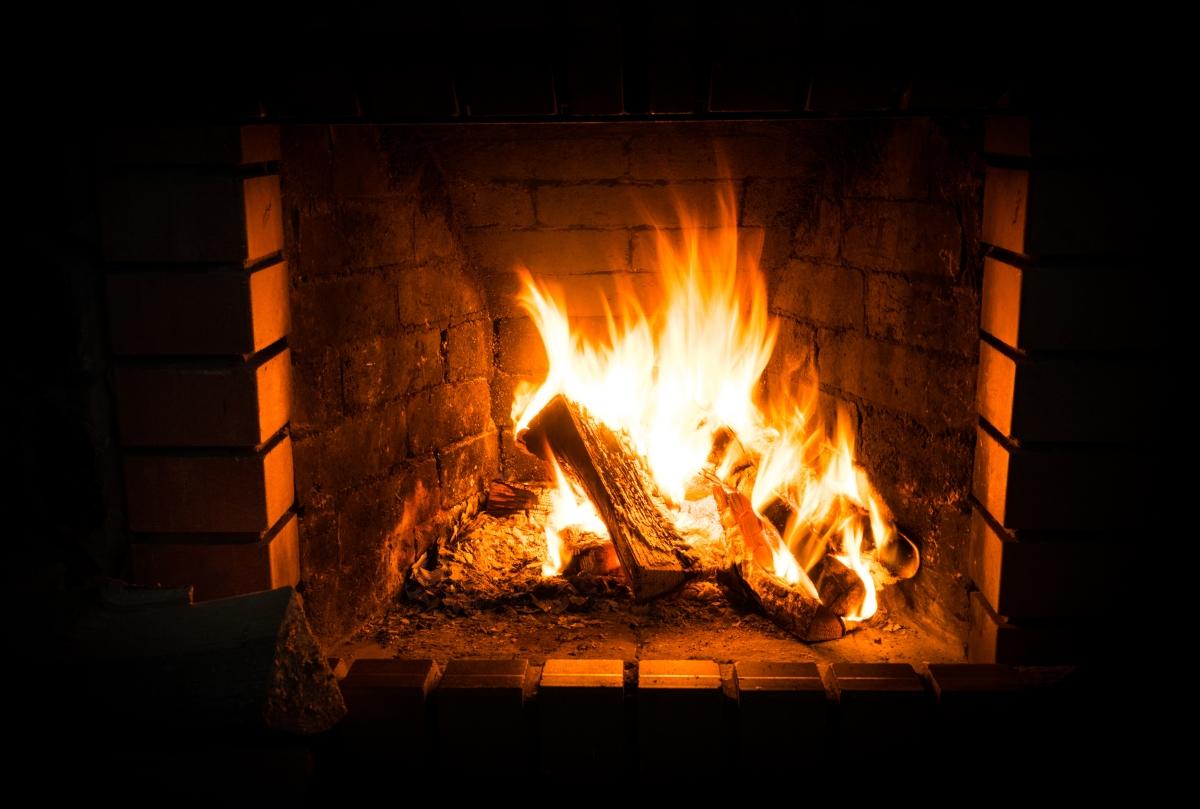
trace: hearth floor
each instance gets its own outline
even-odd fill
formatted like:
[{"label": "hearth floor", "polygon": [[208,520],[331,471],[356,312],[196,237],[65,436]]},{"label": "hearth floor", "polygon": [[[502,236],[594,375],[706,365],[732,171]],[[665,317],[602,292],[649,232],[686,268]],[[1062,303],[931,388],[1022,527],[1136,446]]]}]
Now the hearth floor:
[{"label": "hearth floor", "polygon": [[525,658],[536,664],[550,658],[680,659],[816,661],[961,662],[965,656],[961,640],[884,603],[878,614],[840,640],[811,645],[797,640],[746,605],[731,603],[724,589],[713,579],[696,579],[675,592],[647,603],[636,603],[621,579],[590,575],[545,578],[541,574],[544,539],[535,515],[520,512],[502,517],[482,514],[443,546],[434,549],[411,571],[406,589],[386,613],[367,625],[336,652],[345,658],[382,657],[427,658],[442,661],[462,657]]}]

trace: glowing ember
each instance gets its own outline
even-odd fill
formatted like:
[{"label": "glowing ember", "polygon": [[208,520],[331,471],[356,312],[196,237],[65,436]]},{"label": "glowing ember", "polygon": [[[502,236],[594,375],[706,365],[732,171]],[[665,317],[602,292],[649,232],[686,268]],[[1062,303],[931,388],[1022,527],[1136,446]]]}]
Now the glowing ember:
[{"label": "glowing ember", "polygon": [[[539,386],[521,386],[514,397],[513,416],[518,434],[557,393],[584,406],[591,417],[626,435],[675,511],[678,527],[686,528],[688,488],[699,476],[718,479],[730,488],[748,488],[753,510],[761,516],[774,506],[788,515],[782,537],[768,531],[774,574],[817,595],[808,574],[829,553],[860,576],[868,593],[862,608],[846,620],[864,621],[876,611],[876,583],[893,580],[876,562],[879,550],[896,539],[891,514],[853,457],[853,430],[840,413],[833,438],[819,421],[815,405],[816,379],[808,380],[804,388],[766,399],[759,384],[774,347],[778,325],[768,314],[766,287],[755,257],[740,253],[732,189],[721,198],[722,219],[714,229],[691,218],[680,235],[656,231],[658,269],[664,298],[653,309],[630,292],[620,295],[617,312],[608,311],[606,340],[589,340],[571,330],[563,294],[520,269],[524,288],[519,300],[539,329],[549,361],[549,374]],[[581,526],[602,536],[606,532],[590,501],[554,464],[557,487],[546,528],[547,552],[544,575],[558,574],[565,562],[559,533],[565,526]],[[753,480],[735,479],[735,470],[753,468]]]}]

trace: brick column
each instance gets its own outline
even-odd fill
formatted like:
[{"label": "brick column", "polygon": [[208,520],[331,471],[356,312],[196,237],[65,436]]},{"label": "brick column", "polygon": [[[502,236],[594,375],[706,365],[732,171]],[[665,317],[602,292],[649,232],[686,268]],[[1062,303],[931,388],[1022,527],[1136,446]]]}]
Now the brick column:
[{"label": "brick column", "polygon": [[1146,197],[1130,143],[1103,123],[998,116],[987,122],[983,238],[990,246],[984,274],[977,411],[980,416],[975,454],[973,523],[969,571],[977,589],[973,594],[969,655],[971,662],[1058,663],[1086,660],[1099,640],[1119,631],[1113,621],[1134,607],[1133,589],[1119,577],[1139,548],[1130,547],[1131,529],[1145,528],[1155,474],[1144,468],[1147,453],[1164,421],[1145,388],[1157,375],[1155,350],[1166,342],[1157,275],[1139,259],[1150,243]]},{"label": "brick column", "polygon": [[109,329],[114,361],[113,386],[124,465],[128,526],[135,536],[130,555],[130,576],[136,583],[193,584],[198,600],[297,584],[299,578],[299,534],[294,510],[292,445],[289,437],[291,361],[286,339],[290,326],[287,268],[282,259],[283,238],[279,175],[279,133],[274,126],[109,130],[99,143],[102,247],[108,270]]}]

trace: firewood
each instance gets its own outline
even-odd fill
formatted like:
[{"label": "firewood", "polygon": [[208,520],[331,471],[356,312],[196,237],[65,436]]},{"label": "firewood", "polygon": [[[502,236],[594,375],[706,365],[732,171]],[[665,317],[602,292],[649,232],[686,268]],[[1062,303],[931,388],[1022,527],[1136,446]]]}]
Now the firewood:
[{"label": "firewood", "polygon": [[563,571],[564,575],[586,574],[591,575],[622,575],[622,568],[613,544],[607,539],[588,532],[567,528],[561,531],[560,535],[567,549],[569,559]]},{"label": "firewood", "polygon": [[836,639],[845,635],[845,626],[841,619],[821,603],[811,582],[806,580],[794,585],[775,575],[769,547],[763,533],[766,529],[751,507],[748,499],[741,492],[727,490],[719,485],[714,487],[714,495],[721,513],[730,551],[730,580],[755,602],[773,622],[802,640],[816,642]]},{"label": "firewood", "polygon": [[155,600],[143,592],[116,596],[110,592],[85,608],[68,629],[63,647],[65,665],[77,672],[81,703],[105,719],[148,726],[184,728],[254,728],[310,734],[330,729],[345,713],[345,707],[333,674],[307,622],[300,595],[288,586],[280,589],[194,604],[176,594],[162,593]]},{"label": "firewood", "polygon": [[493,480],[489,486],[486,511],[495,516],[505,516],[529,509],[538,503],[538,495],[533,492],[510,484],[501,480]]},{"label": "firewood", "polygon": [[688,577],[691,560],[666,511],[650,496],[653,486],[645,469],[637,457],[611,429],[592,419],[576,405],[559,395],[550,401],[534,418],[527,429],[518,438],[528,450],[544,458],[548,450],[586,492],[606,526],[635,597],[640,600],[652,598],[674,589]]},{"label": "firewood", "polygon": [[822,564],[822,570],[816,584],[823,604],[836,614],[844,617],[858,612],[865,601],[867,593],[865,585],[858,573],[833,556],[828,554]]}]

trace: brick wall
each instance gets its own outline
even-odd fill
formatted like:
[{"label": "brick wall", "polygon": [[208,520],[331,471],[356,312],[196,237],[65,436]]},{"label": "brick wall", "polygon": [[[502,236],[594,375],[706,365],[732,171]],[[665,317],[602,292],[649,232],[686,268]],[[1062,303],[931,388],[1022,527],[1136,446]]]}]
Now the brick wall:
[{"label": "brick wall", "polygon": [[283,131],[283,187],[294,324],[290,345],[297,374],[292,432],[295,453],[297,502],[301,518],[303,589],[314,628],[328,638],[344,636],[398,590],[403,573],[430,542],[478,508],[481,488],[498,471],[498,434],[491,418],[489,384],[492,367],[492,327],[483,293],[451,229],[452,214],[443,181],[426,143],[403,128],[296,126]]},{"label": "brick wall", "polygon": [[965,569],[972,450],[981,261],[978,246],[982,170],[975,163],[982,137],[978,126],[918,118],[889,121],[816,121],[594,125],[513,125],[439,130],[430,142],[444,173],[464,247],[485,286],[496,346],[491,393],[504,473],[517,476],[539,472],[513,444],[509,414],[515,384],[544,376],[546,361],[536,330],[515,303],[517,262],[561,285],[582,329],[601,323],[601,298],[613,302],[618,281],[652,300],[657,291],[649,216],[668,230],[679,227],[672,202],[676,197],[701,214],[713,214],[718,193],[733,184],[742,244],[760,248],[774,314],[783,320],[779,348],[767,378],[772,385],[795,386],[794,371],[819,372],[825,414],[844,404],[858,421],[858,451],[902,523],[922,542],[925,571],[901,593],[940,612],[944,623],[961,624],[967,613]]}]

